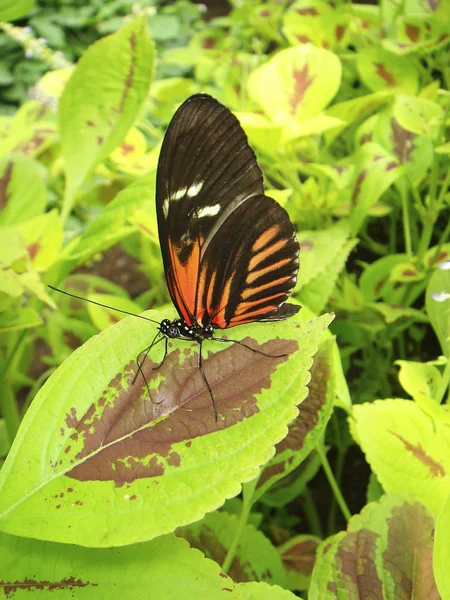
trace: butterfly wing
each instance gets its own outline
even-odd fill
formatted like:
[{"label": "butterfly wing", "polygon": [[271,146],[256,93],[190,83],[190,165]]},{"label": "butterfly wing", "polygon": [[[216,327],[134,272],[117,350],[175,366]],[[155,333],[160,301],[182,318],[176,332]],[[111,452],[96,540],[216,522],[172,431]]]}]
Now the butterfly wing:
[{"label": "butterfly wing", "polygon": [[[275,201],[265,196],[262,175],[253,152],[238,121],[227,108],[209,96],[201,94],[191,97],[178,109],[169,126],[162,146],[157,174],[156,203],[160,242],[169,293],[180,315],[189,326],[199,323],[205,326],[228,327],[242,323],[269,318],[286,318],[295,309],[281,306],[292,290],[298,269],[298,244],[287,214]],[[256,277],[258,263],[265,270]]]}]

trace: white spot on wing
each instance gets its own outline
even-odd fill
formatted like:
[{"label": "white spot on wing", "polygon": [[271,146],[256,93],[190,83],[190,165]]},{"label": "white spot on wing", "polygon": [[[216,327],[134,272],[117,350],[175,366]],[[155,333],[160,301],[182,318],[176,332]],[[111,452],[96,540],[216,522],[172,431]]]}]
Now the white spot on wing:
[{"label": "white spot on wing", "polygon": [[187,196],[191,198],[197,196],[201,190],[204,184],[204,182],[203,181],[199,181],[199,182],[191,186],[187,189]]},{"label": "white spot on wing", "polygon": [[168,216],[169,206],[169,200],[166,198],[163,203],[163,211],[164,215],[167,219]]},{"label": "white spot on wing", "polygon": [[211,217],[217,215],[221,209],[221,205],[220,204],[216,204],[216,205],[209,206],[205,206],[200,209],[197,214],[198,219],[199,218],[206,217]]},{"label": "white spot on wing", "polygon": [[179,200],[185,196],[187,192],[187,188],[185,187],[183,187],[178,190],[170,196],[170,200]]}]

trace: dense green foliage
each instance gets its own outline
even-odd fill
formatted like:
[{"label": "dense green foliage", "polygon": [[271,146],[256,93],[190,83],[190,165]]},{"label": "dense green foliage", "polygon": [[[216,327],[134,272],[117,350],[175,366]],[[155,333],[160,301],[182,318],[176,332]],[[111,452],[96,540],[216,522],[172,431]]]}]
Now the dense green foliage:
[{"label": "dense green foliage", "polygon": [[[5,462],[0,474],[0,569],[3,582],[21,582],[20,591],[48,592],[47,583],[57,581],[59,597],[82,597],[147,598],[149,586],[157,598],[364,598],[450,597],[448,530],[450,518],[450,420],[448,412],[450,372],[450,67],[450,3],[382,0],[375,6],[318,0],[235,2],[229,15],[205,21],[200,8],[186,1],[171,3],[141,2],[139,9],[129,0],[52,3],[0,0],[0,220],[0,448]],[[165,286],[154,206],[156,166],[163,134],[178,104],[195,92],[207,92],[226,104],[240,119],[264,172],[267,193],[284,206],[295,224],[301,246],[299,280],[293,296],[304,308],[288,322],[237,327],[232,336],[290,357],[275,363],[242,353],[242,346],[208,347],[205,363],[215,394],[229,402],[215,422],[208,395],[195,378],[197,349],[175,341],[159,374],[150,372],[161,355],[149,356],[144,367],[151,390],[135,385],[136,357],[153,339],[154,327],[138,319],[50,292],[47,283],[122,310],[157,319],[174,315]],[[39,556],[29,571],[28,556]],[[106,546],[135,545],[108,551]]]}]

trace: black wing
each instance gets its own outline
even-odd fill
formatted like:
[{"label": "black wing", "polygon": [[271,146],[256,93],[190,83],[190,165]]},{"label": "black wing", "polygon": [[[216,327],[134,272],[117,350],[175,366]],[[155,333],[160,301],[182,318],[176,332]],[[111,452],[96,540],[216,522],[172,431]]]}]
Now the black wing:
[{"label": "black wing", "polygon": [[169,292],[180,315],[188,324],[214,325],[222,328],[257,320],[284,318],[297,311],[297,307],[281,306],[294,287],[298,268],[298,246],[293,227],[286,212],[273,200],[265,196],[262,177],[256,158],[238,121],[227,108],[208,95],[193,95],[178,109],[169,126],[162,146],[157,173],[156,202],[160,241]]}]

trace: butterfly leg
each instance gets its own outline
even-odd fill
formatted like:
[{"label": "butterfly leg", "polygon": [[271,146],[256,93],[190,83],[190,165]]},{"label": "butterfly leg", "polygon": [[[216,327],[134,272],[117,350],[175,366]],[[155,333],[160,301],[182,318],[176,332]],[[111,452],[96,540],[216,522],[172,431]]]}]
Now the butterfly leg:
[{"label": "butterfly leg", "polygon": [[203,368],[202,359],[202,345],[203,341],[199,339],[198,344],[199,342],[198,363],[198,367],[201,373],[203,379],[209,392],[211,399],[213,407],[216,423],[218,420],[218,416],[213,394],[211,387],[207,379]]},{"label": "butterfly leg", "polygon": [[[167,355],[167,337],[162,337],[157,340],[157,338],[160,333],[159,331],[153,339],[151,344],[147,348],[140,352],[136,359],[137,367],[137,371],[133,379],[132,384],[135,383],[139,373],[143,376],[144,380],[147,384],[145,376],[142,370],[142,367],[151,349],[161,341],[165,339],[165,349],[163,358],[161,362],[155,367],[151,371],[156,370],[160,368],[164,362]],[[144,356],[141,362],[140,358],[143,354]]]},{"label": "butterfly leg", "polygon": [[287,356],[287,354],[286,353],[280,354],[275,355],[266,353],[260,350],[258,350],[242,342],[237,340],[227,339],[213,337],[209,339],[211,339],[215,341],[227,343],[235,343],[254,352],[267,357],[274,358],[281,358]]}]

